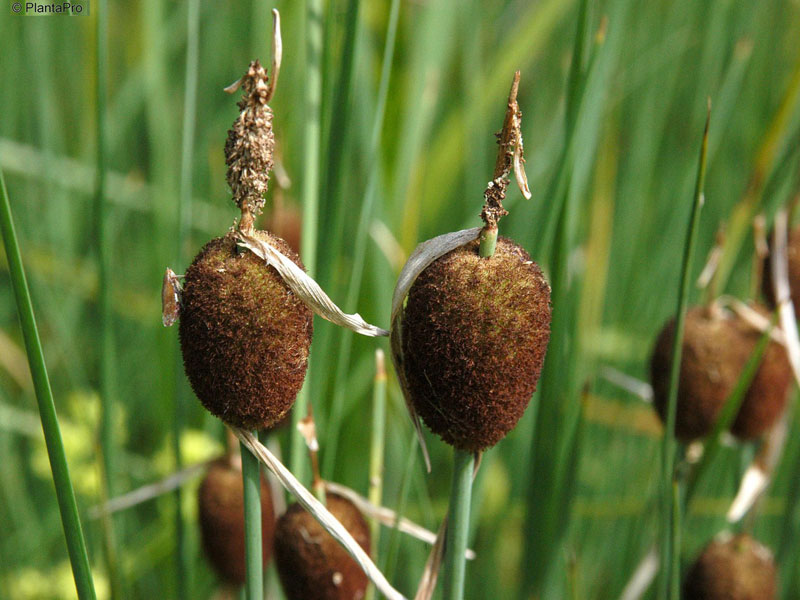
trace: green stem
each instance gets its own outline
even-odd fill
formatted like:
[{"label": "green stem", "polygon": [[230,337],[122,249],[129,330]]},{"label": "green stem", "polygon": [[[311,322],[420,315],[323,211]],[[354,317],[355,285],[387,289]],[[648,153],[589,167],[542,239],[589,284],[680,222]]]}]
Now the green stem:
[{"label": "green stem", "polygon": [[680,366],[684,333],[684,326],[688,303],[688,296],[691,283],[691,268],[699,227],[700,214],[703,201],[703,192],[707,158],[708,132],[710,117],[710,102],[702,141],[698,164],[698,170],[693,202],[682,265],[681,281],[675,321],[675,338],[673,347],[665,428],[662,444],[662,517],[661,572],[659,598],[669,598],[670,577],[673,561],[677,560],[677,552],[674,522],[675,517],[672,496],[676,442],[674,436]]},{"label": "green stem", "polygon": [[672,532],[674,547],[673,557],[670,570],[670,600],[679,600],[680,592],[680,563],[679,559],[680,555],[679,548],[680,550],[681,522],[681,503],[679,482],[673,479],[672,488]]},{"label": "green stem", "polygon": [[464,596],[465,564],[465,552],[467,547],[470,517],[470,508],[474,462],[474,456],[472,452],[454,449],[454,465],[446,543],[446,551],[444,559],[444,600],[462,600]]},{"label": "green stem", "polygon": [[[316,267],[318,211],[319,195],[322,82],[321,64],[323,36],[322,17],[323,12],[322,0],[306,0],[306,90],[304,122],[304,161],[302,197],[303,212],[301,242],[301,255],[308,273],[313,277]],[[307,378],[296,400],[293,410],[290,449],[290,465],[292,473],[302,482],[306,482],[309,472],[305,442],[297,427],[301,419],[305,417],[309,400],[309,378]]]},{"label": "green stem", "polygon": [[497,227],[487,227],[482,230],[480,235],[479,256],[483,258],[490,258],[495,252],[498,234],[498,230]]},{"label": "green stem", "polygon": [[245,587],[245,600],[263,600],[263,577],[262,538],[260,466],[258,459],[242,444],[240,444],[244,493],[245,549],[246,578]]},{"label": "green stem", "polygon": [[69,555],[78,594],[79,600],[92,600],[96,598],[85,542],[81,526],[49,380],[36,324],[29,290],[22,264],[21,256],[4,179],[0,170],[0,231],[2,235],[11,281],[15,297],[37,401]]},{"label": "green stem", "polygon": [[[193,151],[194,146],[199,62],[199,25],[200,15],[199,0],[189,0],[187,10],[187,43],[185,73],[185,89],[184,100],[180,187],[178,207],[175,255],[176,265],[183,264],[183,247],[188,234],[191,221],[191,210]],[[176,585],[178,600],[189,598],[188,583],[192,580],[189,574],[189,558],[187,554],[182,506],[182,491],[180,486],[174,490],[175,510],[175,529]],[[177,380],[174,390],[174,413],[172,425],[172,448],[176,471],[180,471],[183,467],[180,444],[184,416],[182,407],[181,382],[184,376],[181,367],[182,361],[180,353],[176,347],[175,356]]]},{"label": "green stem", "polygon": [[[386,390],[387,378],[384,365],[384,353],[379,348],[376,352],[376,371],[373,392],[373,405],[370,456],[369,483],[368,499],[374,506],[382,506],[386,413]],[[377,557],[380,538],[380,523],[374,519],[370,521],[371,539],[371,553],[373,557]],[[374,598],[375,592],[374,586],[370,586],[367,592],[367,600]]]}]

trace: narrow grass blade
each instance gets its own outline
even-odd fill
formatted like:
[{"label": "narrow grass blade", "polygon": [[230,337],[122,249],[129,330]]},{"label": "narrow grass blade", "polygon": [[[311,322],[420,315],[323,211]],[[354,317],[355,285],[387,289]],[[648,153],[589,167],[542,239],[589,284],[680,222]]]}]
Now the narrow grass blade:
[{"label": "narrow grass blade", "polygon": [[[304,146],[302,201],[303,212],[301,242],[301,256],[310,277],[315,277],[316,265],[320,169],[322,78],[321,68],[323,33],[323,0],[307,0],[305,4],[306,65],[305,74],[306,79],[304,121]],[[310,393],[309,386],[310,379],[307,378],[297,397],[292,414],[292,422],[290,456],[291,469],[301,482],[308,478],[309,471],[306,456],[305,442],[297,427],[301,420],[306,416]]]},{"label": "narrow grass blade", "polygon": [[671,524],[675,516],[673,511],[672,492],[676,443],[674,436],[679,375],[689,291],[692,283],[691,269],[695,247],[698,235],[701,209],[704,202],[703,193],[706,169],[709,125],[710,121],[710,99],[701,146],[694,196],[682,265],[682,273],[675,321],[676,325],[670,375],[667,410],[662,448],[662,531],[661,554],[662,565],[660,593],[659,597],[665,598],[669,595],[671,566],[677,558],[678,550],[675,546],[674,530]]},{"label": "narrow grass blade", "polygon": [[[369,489],[368,495],[369,501],[373,506],[381,506],[383,498],[383,481],[386,421],[386,391],[387,379],[384,352],[380,348],[375,352],[376,369],[373,390],[371,438],[370,449]],[[370,521],[371,541],[370,546],[373,550],[373,554],[377,556],[380,538],[380,523],[374,519]],[[370,587],[367,592],[367,599],[372,600],[374,596],[374,588]]]},{"label": "narrow grass blade", "polygon": [[70,559],[79,599],[84,600],[96,598],[87,552],[56,413],[52,393],[33,311],[32,303],[23,266],[4,179],[0,171],[0,226],[13,289],[15,296],[44,434]]},{"label": "narrow grass blade", "polygon": [[245,547],[246,578],[245,585],[245,600],[263,600],[263,570],[262,547],[262,533],[260,469],[258,458],[253,455],[245,445],[241,443],[242,474],[244,489]]},{"label": "narrow grass blade", "polygon": [[474,470],[474,454],[464,450],[454,449],[454,466],[450,500],[449,520],[447,528],[446,547],[444,566],[444,599],[449,600],[460,600],[464,599],[465,560],[469,531],[471,495]]}]

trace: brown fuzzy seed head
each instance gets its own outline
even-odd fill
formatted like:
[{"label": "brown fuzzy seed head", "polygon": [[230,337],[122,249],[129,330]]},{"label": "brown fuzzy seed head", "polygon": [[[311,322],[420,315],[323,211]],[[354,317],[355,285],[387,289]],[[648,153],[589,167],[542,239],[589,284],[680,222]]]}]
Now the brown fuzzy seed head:
[{"label": "brown fuzzy seed head", "polygon": [[[368,582],[366,575],[339,543],[306,511],[298,503],[291,505],[277,523],[275,537],[275,562],[283,588],[289,600],[356,600],[363,598]],[[370,539],[368,525],[359,511],[349,500],[334,494],[326,494],[327,508],[342,524],[365,551],[370,553]]]},{"label": "brown fuzzy seed head", "polygon": [[[695,307],[687,312],[677,402],[675,434],[678,438],[688,441],[702,437],[710,433],[725,402],[733,390],[746,364],[762,334],[737,317],[702,307]],[[792,377],[791,369],[785,350],[777,343],[770,341],[730,431],[741,439],[750,439],[758,436],[773,424],[783,411]],[[662,330],[657,340],[651,362],[651,379],[654,391],[654,404],[661,418],[665,420],[668,398],[671,359],[675,325],[673,319]]]},{"label": "brown fuzzy seed head", "polygon": [[[299,297],[292,292],[273,268],[249,251],[237,248],[234,234],[210,241],[201,251],[186,272],[182,300],[179,332],[185,370],[195,394],[207,409],[228,424],[250,430],[273,427],[289,411],[304,380],[312,334],[312,313]],[[256,232],[256,235],[302,266],[299,259],[281,239],[264,232]]]},{"label": "brown fuzzy seed head", "polygon": [[[243,487],[241,470],[232,468],[226,459],[221,459],[212,463],[198,490],[200,528],[203,547],[208,560],[222,579],[233,584],[240,585],[245,582],[245,557]],[[264,564],[266,564],[272,552],[275,521],[273,506],[269,487],[262,475],[261,484],[262,539]]]},{"label": "brown fuzzy seed head", "polygon": [[[789,231],[787,243],[787,252],[788,274],[791,301],[797,306],[800,301],[800,225]],[[772,279],[771,258],[768,254],[763,264],[762,272],[763,276],[762,287],[767,303],[770,307],[774,307],[776,304]],[[770,251],[772,251],[772,236],[769,237],[770,247]]]},{"label": "brown fuzzy seed head", "polygon": [[410,289],[402,320],[403,367],[411,402],[428,427],[445,441],[459,449],[477,451],[493,446],[517,424],[535,390],[549,340],[550,310],[550,289],[540,269],[519,245],[501,236],[492,258],[479,258],[477,240],[459,247],[436,260],[419,275]]},{"label": "brown fuzzy seed head", "polygon": [[260,214],[265,202],[263,195],[267,190],[270,172],[273,166],[274,134],[272,129],[273,113],[267,104],[268,86],[268,77],[265,70],[258,61],[253,61],[241,82],[243,97],[238,103],[241,112],[228,133],[225,149],[227,172],[227,180],[233,193],[233,200],[243,211],[247,210],[255,216]]},{"label": "brown fuzzy seed head", "polygon": [[741,535],[725,540],[714,540],[706,547],[689,570],[683,584],[683,600],[774,600],[777,596],[777,572],[770,551],[747,535]]}]

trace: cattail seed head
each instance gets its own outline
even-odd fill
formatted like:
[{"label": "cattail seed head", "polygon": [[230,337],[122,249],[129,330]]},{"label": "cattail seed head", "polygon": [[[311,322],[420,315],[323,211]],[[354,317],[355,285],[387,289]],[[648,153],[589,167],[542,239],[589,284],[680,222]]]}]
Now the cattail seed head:
[{"label": "cattail seed head", "polygon": [[415,409],[429,428],[446,442],[462,450],[477,451],[494,445],[512,429],[521,417],[536,387],[549,339],[550,315],[550,288],[538,266],[521,247],[509,239],[500,237],[493,256],[481,259],[477,240],[465,244],[437,259],[416,278],[410,290],[402,318],[403,369],[410,399]]},{"label": "cattail seed head", "polygon": [[[198,493],[199,519],[203,549],[209,561],[221,578],[230,583],[241,586],[244,582],[246,572],[245,559],[243,483],[241,470],[233,468],[227,459],[221,459],[212,463],[200,486]],[[269,487],[262,475],[261,482],[261,509],[263,558],[265,565],[272,552],[275,521],[273,506]]]},{"label": "cattail seed head", "polygon": [[[710,434],[725,402],[736,385],[747,362],[762,334],[738,317],[704,307],[696,307],[689,310],[686,316],[677,401],[675,436],[687,442]],[[773,424],[783,411],[792,377],[791,369],[785,350],[772,340],[768,345],[760,364],[731,427],[731,432],[741,439],[750,439],[758,436]],[[651,379],[654,391],[654,405],[664,421],[667,407],[671,360],[675,326],[673,318],[662,330],[656,342],[651,362]]]},{"label": "cattail seed head", "polygon": [[[194,392],[207,409],[228,424],[250,430],[268,428],[279,422],[290,409],[305,377],[312,332],[312,312],[288,287],[278,273],[251,252],[237,247],[235,234],[230,233],[224,237],[212,240],[202,249],[185,273],[179,332],[185,370]],[[254,233],[302,267],[299,257],[280,239],[266,232]]]},{"label": "cattail seed head", "polygon": [[[275,562],[283,588],[289,600],[356,600],[363,598],[368,582],[366,575],[355,561],[344,549],[305,509],[296,503],[291,505],[277,523],[275,535]],[[368,526],[358,509],[348,500],[335,494],[326,494],[327,508],[342,524],[366,552],[370,552],[370,534]]]},{"label": "cattail seed head", "polygon": [[770,551],[747,535],[721,537],[713,541],[705,548],[687,573],[683,586],[683,600],[774,600],[777,596],[777,571]]},{"label": "cattail seed head", "polygon": [[269,96],[268,75],[257,59],[250,63],[248,70],[241,81],[244,96],[238,103],[241,112],[228,133],[225,150],[228,183],[233,193],[233,200],[244,213],[249,213],[254,217],[260,214],[265,202],[264,195],[267,190],[270,172],[272,168],[275,141],[272,128],[273,114],[267,103]]}]

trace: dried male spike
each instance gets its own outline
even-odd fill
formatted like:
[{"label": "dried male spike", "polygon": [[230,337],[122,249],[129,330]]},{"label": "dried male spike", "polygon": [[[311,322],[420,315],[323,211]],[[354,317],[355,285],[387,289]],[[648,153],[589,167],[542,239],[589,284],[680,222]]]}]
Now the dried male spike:
[{"label": "dried male spike", "polygon": [[[675,430],[676,437],[688,441],[708,435],[713,428],[720,411],[734,388],[746,364],[762,334],[739,318],[718,310],[701,307],[695,307],[688,311],[686,318],[677,403]],[[742,439],[750,439],[758,436],[770,427],[784,410],[792,377],[791,369],[785,350],[772,340],[768,345],[758,369],[744,398],[731,428],[732,433]],[[651,362],[651,379],[654,391],[654,405],[664,421],[667,407],[671,360],[675,326],[673,318],[662,330],[656,342]]]},{"label": "dried male spike", "polygon": [[[236,585],[242,585],[245,581],[246,570],[245,563],[243,484],[241,471],[232,467],[227,459],[221,459],[212,463],[199,488],[198,494],[200,527],[203,547],[208,560],[222,579]],[[269,487],[262,475],[261,484],[261,509],[263,558],[265,565],[272,552],[275,521],[273,506]]]},{"label": "dried male spike", "polygon": [[465,244],[437,259],[417,277],[410,290],[402,318],[402,362],[409,398],[428,427],[448,443],[462,450],[477,451],[494,445],[512,429],[521,417],[536,387],[549,339],[550,315],[550,288],[538,266],[521,247],[509,239],[500,237],[494,255],[489,258],[480,258],[478,240]]},{"label": "dried male spike", "polygon": [[[356,562],[332,536],[318,523],[314,517],[295,502],[277,522],[275,537],[275,562],[283,588],[289,600],[356,600],[363,597],[368,583],[367,577]],[[370,551],[370,537],[368,525],[359,511],[349,500],[334,494],[326,494],[327,508],[343,525],[366,552]]]},{"label": "dried male spike", "polygon": [[687,573],[683,586],[683,600],[774,600],[777,596],[777,571],[770,551],[746,534],[714,540],[705,548]]},{"label": "dried male spike", "polygon": [[[249,251],[237,247],[235,233],[230,233],[207,243],[185,273],[179,331],[185,370],[194,391],[206,408],[228,424],[250,430],[272,427],[282,419],[292,405],[305,377],[312,332],[312,312],[288,287],[275,270]],[[273,246],[302,267],[299,257],[280,239],[266,232],[254,232],[256,236]]]},{"label": "dried male spike", "polygon": [[267,190],[270,172],[273,166],[274,134],[272,129],[273,113],[268,105],[270,90],[266,71],[257,60],[250,63],[248,71],[240,81],[244,97],[237,103],[241,111],[229,132],[225,147],[227,169],[227,180],[233,193],[233,200],[243,212],[256,216],[260,214],[265,202],[263,195]]}]

